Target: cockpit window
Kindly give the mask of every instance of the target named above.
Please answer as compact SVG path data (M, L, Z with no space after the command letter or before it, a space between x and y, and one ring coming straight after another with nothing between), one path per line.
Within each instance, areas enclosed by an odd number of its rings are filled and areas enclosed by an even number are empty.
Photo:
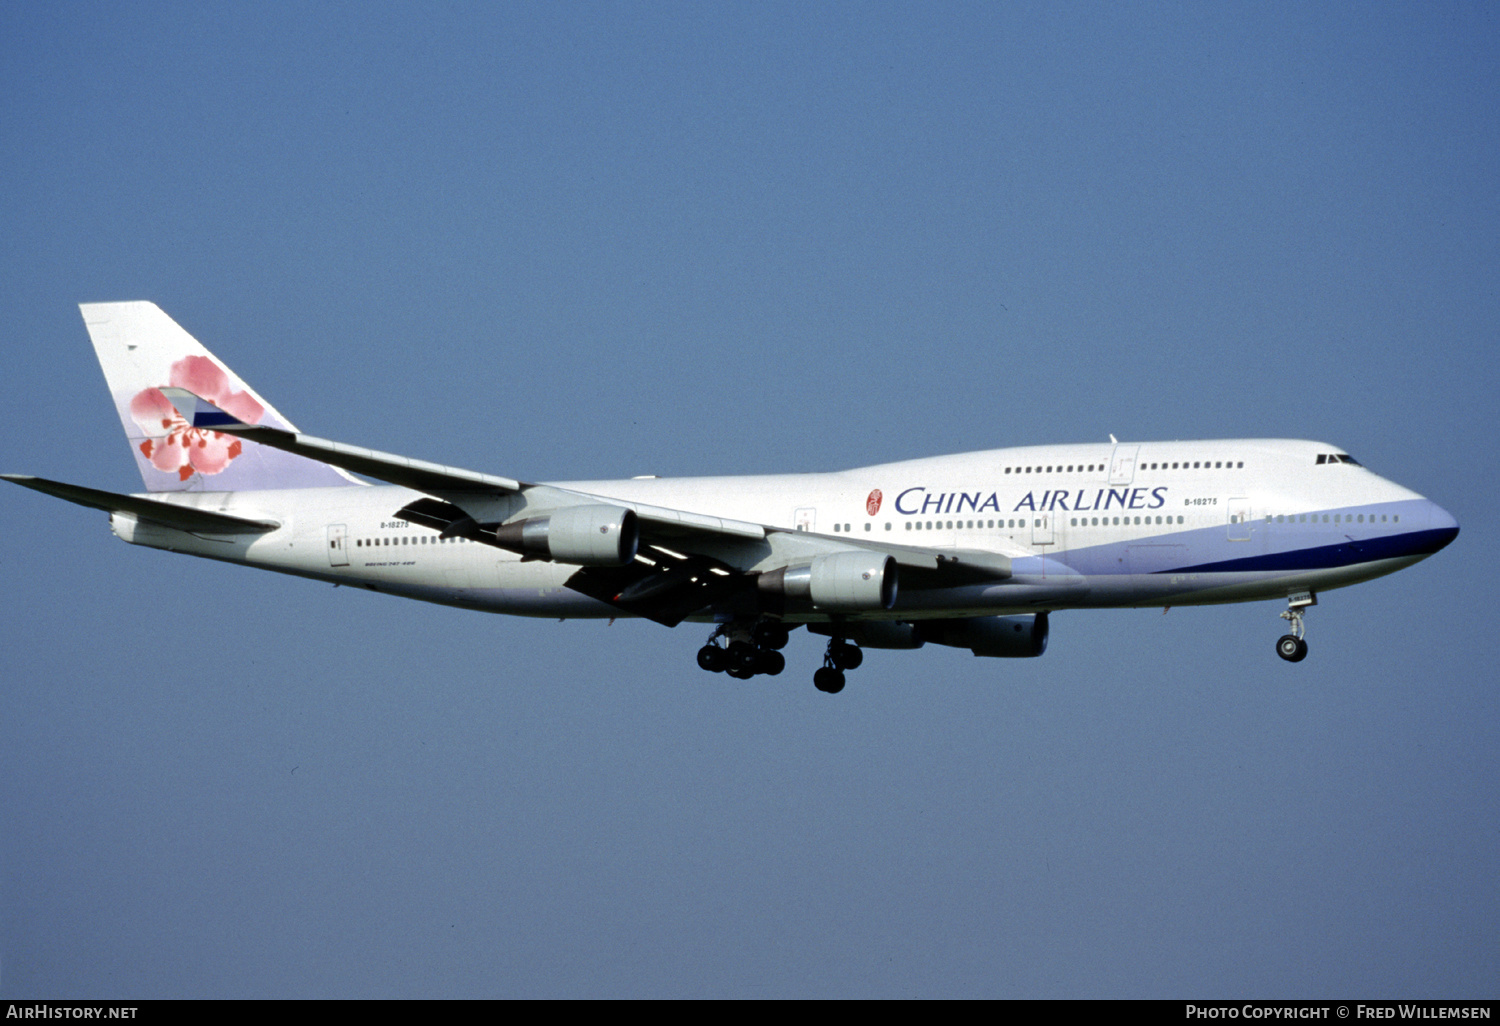
M1359 462L1351 456L1347 454L1340 454L1335 457L1341 462L1357 466L1362 466Z

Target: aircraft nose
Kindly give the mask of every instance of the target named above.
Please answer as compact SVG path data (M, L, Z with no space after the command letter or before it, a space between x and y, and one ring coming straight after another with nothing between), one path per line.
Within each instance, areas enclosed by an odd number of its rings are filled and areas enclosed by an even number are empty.
M1436 552L1450 544L1458 536L1460 528L1457 519L1436 503L1429 502L1427 512L1428 528L1427 532L1431 540L1431 552Z

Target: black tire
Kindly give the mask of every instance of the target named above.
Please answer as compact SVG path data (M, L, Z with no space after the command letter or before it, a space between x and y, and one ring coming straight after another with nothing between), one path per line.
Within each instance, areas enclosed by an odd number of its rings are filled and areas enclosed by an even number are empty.
M863 652L858 646L845 642L839 642L832 647L831 656L834 663L838 669L847 671L857 669L863 662Z
M745 670L752 674L756 671L758 660L758 653L754 646L745 641L736 641L729 644L727 651L728 667Z
M845 683L844 674L839 670L829 667L824 667L817 670L814 675L814 685L820 691L831 694L836 694L843 690Z
M779 623L763 622L756 625L753 633L755 641L759 646L766 649L777 650L784 648L789 641L789 630Z
M1277 643L1277 654L1283 659L1289 662L1300 662L1306 657L1308 649L1305 640L1289 634L1281 637Z
M699 667L705 671L715 673L722 672L728 667L728 654L719 646L710 644L705 646L698 651L697 658Z
M758 654L757 671L762 674L774 676L778 675L784 671L786 663L785 657L778 651L762 649Z

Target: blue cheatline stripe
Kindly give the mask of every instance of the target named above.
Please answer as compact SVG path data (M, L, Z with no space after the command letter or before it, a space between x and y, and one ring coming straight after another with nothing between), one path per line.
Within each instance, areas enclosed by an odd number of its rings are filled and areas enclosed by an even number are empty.
M1192 572L1205 573L1308 570L1334 568L1378 560L1432 554L1448 544L1458 535L1458 528L1443 528L1347 542L1337 544L1240 558L1161 570L1155 573L1177 573Z

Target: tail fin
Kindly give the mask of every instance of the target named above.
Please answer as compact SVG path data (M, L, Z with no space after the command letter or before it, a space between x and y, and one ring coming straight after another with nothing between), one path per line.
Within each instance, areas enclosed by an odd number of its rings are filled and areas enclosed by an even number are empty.
M190 427L161 391L165 387L185 388L208 399L245 422L296 431L289 422L157 306L149 302L82 304L80 308L147 491L230 491L359 485L363 483L337 467L213 431Z

